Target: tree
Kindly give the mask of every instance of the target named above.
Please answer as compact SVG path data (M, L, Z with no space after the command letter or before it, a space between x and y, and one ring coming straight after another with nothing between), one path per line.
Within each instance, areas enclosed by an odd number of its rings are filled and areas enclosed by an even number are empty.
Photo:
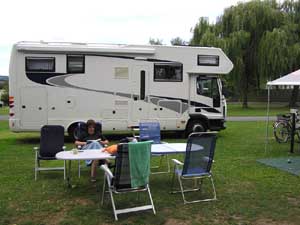
M188 45L188 42L185 41L179 37L175 37L177 38L170 39L172 40L170 41L173 46L184 46Z
M157 37L157 39L151 38L149 40L149 44L152 45L163 45L163 40L162 39L158 39Z
M241 2L224 10L223 15L219 16L215 24L209 24L207 19L201 17L193 30L193 36L190 42L192 45L203 46L210 46L222 48L232 61L235 66L229 76L226 76L226 83L235 94L240 96L244 107L247 107L248 92L258 90L265 87L266 81L277 78L282 75L300 69L300 1L286 0L281 4L274 0L267 0L263 1L257 0L253 0L245 3ZM300 89L294 88L290 103L290 105L295 105L297 95Z
M288 34L283 30L279 28L274 28L273 31L267 31L263 36L259 44L258 59L258 71L260 75L261 83L265 83L278 77L286 73L289 69L289 56L288 51L289 53L288 38Z
M208 31L212 29L212 28L209 23L207 18L205 17L200 17L200 18L198 22L195 26L192 31L193 32L193 36L190 42L191 45L199 45L200 41L201 41L204 34Z
M1 95L1 102L2 100L4 104L7 105L8 105L9 101L9 90L8 81L6 81L3 85L3 93Z

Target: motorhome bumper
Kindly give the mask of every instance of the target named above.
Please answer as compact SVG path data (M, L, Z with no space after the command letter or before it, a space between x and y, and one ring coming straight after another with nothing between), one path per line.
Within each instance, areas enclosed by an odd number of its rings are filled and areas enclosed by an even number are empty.
M225 120L221 119L223 120L217 120L213 119L215 120L209 120L209 129L213 131L218 131L226 129L226 127Z

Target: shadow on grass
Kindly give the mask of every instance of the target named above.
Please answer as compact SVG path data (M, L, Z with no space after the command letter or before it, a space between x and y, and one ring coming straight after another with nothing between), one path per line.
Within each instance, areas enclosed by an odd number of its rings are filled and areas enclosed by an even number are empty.
M24 137L20 138L17 138L16 141L17 144L38 144L40 142L40 138L38 137Z

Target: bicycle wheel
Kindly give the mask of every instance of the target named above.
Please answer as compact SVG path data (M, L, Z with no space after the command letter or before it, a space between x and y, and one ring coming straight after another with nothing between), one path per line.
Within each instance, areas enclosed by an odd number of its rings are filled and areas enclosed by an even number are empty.
M286 143L290 137L290 131L289 127L287 123L283 122L279 121L281 122L276 122L274 126L274 134L275 138L278 143Z
M295 133L297 137L297 142L300 143L300 129L298 128L296 128Z

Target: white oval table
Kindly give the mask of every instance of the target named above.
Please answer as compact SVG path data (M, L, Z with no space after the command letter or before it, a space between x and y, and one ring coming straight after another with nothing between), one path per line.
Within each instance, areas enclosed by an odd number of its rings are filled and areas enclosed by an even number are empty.
M88 149L86 150L78 150L77 154L74 154L72 150L68 151L62 151L56 154L56 158L60 160L67 160L68 162L67 175L67 183L70 188L71 186L71 171L71 161L76 160L94 160L113 159L116 157L106 152L102 152L102 149L96 150L92 149ZM186 152L186 143L163 143L161 144L152 144L151 149L151 154L154 155L161 155L176 154L181 153L181 154ZM168 162L168 171L166 172L170 172L170 166Z
M86 150L78 150L77 154L75 154L74 155L73 150L67 151L63 151L59 152L56 154L56 158L60 160L66 160L68 161L67 176L67 181L68 187L71 187L71 162L74 160L94 160L109 159L113 159L116 157L106 152L102 152L102 149L96 150L92 149L88 149Z

